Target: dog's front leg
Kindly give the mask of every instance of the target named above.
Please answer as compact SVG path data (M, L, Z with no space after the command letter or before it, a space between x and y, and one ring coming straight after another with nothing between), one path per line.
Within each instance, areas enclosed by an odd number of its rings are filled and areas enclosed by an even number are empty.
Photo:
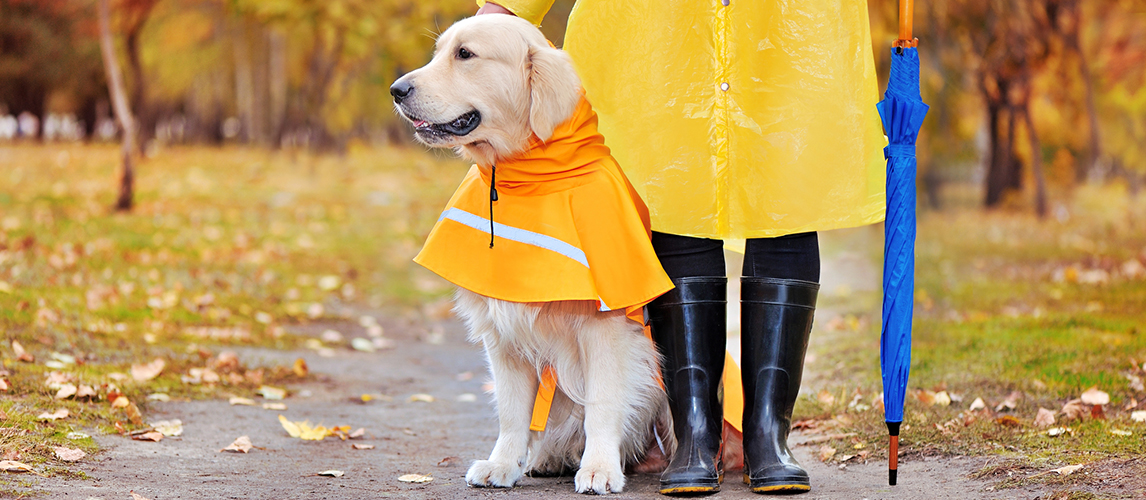
M533 404L538 386L538 378L534 368L518 356L504 348L488 341L486 345L489 357L491 372L494 380L495 394L500 430L495 446L488 460L475 461L467 473L465 481L472 486L487 487L511 487L522 477L530 438L530 423Z
M615 349L615 345L608 337L619 333L598 328L589 328L583 335L581 344L585 357L584 362L586 367L593 367L585 370L585 417L584 426L586 442L579 469L575 477L575 490L580 493L604 494L621 492L625 484L620 452L622 436L626 414L626 374L622 368L628 363L619 357L625 355L624 349Z

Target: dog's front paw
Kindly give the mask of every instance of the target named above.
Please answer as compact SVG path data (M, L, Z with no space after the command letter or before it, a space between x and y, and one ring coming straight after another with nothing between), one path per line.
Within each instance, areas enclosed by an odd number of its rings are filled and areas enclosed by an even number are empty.
M465 478L469 485L477 487L499 487L508 488L513 487L516 482L523 477L522 467L516 464L507 464L485 460L475 461L468 471Z
M591 493L595 494L618 493L622 491L625 484L625 478L619 462L614 464L603 464L597 465L583 464L575 477L575 490L579 493Z

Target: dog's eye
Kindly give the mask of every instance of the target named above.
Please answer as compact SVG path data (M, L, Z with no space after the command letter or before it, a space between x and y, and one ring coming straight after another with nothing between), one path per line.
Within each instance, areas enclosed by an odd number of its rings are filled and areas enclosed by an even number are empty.
M457 58L462 59L468 59L475 56L470 51L463 47L458 49L457 54Z

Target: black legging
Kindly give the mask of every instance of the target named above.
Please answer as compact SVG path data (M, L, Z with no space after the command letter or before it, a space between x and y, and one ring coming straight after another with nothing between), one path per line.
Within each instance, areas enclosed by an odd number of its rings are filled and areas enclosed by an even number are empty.
M810 232L771 238L747 239L743 270L743 276L795 279L819 283L820 274L820 261L817 232ZM726 276L723 241L662 233L652 232L652 243L657 256L670 278L705 276Z

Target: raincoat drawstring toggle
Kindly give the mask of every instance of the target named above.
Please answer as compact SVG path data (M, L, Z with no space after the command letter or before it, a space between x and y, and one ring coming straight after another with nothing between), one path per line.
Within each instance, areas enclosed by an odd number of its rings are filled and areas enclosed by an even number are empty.
M489 247L493 249L494 243L494 227L493 202L498 201L498 194L496 190L496 163L491 168L490 195L489 199L490 199L489 209L490 213L490 243Z

